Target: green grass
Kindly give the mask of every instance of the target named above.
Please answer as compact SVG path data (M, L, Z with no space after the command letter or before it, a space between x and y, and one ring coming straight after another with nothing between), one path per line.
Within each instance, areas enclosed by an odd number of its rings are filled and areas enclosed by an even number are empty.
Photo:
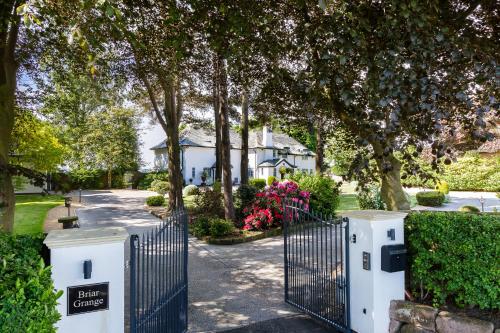
M49 195L45 196L39 195L17 195L16 199L14 225L14 233L19 234L35 234L43 231L43 224L49 210L64 203L64 197L57 195Z
M360 209L358 203L356 194L341 194L340 197L340 201L338 209L339 211L354 210L358 210Z
M196 195L192 195L188 196L184 196L183 198L184 202L184 205L187 211L193 211L195 207L194 202L194 198L195 200Z

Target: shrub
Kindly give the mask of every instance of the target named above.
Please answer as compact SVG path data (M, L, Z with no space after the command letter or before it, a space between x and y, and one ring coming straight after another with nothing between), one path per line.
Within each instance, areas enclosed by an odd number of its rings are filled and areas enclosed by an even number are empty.
M157 196L151 196L146 199L146 202L148 206L163 206L165 203L165 199L163 195L159 195Z
M0 234L0 332L57 332L53 325L61 318L56 308L58 298L62 295L62 291L55 292L53 282L51 278L51 268L45 266L40 254L42 243L42 236L15 236L1 232Z
M199 191L199 194L195 196L194 201L195 210L200 213L216 216L223 216L224 211L223 208L223 202L222 200L223 196L221 192L221 182L215 182L211 188L207 188L202 191Z
M164 181L168 181L168 173L164 171L161 171L157 172L153 172L144 174L142 178L139 181L137 187L138 189L143 190L150 189L152 185L153 181L157 180Z
M207 216L199 216L193 221L192 228L192 232L196 237L201 238L209 235L210 233L210 218Z
M296 174L290 178L297 182L301 190L306 191L310 193L310 198L309 202L312 209L319 212L333 215L338 207L340 200L340 189L341 183L338 183L329 177L325 177L320 175L313 175L301 173Z
M268 176L267 181L267 185L270 186L276 181L277 181L277 180L275 176Z
M243 209L251 206L255 199L255 196L258 191L256 188L250 185L242 184L244 185L239 186L235 193L234 198L234 202L236 213L236 217L238 221L242 220L244 216L243 213ZM242 225L237 225L237 227L242 227Z
M447 181L451 190L470 191L490 191L494 192L500 190L500 168L497 167L500 165L500 157L490 158L483 158L477 153L470 152L459 158L455 163L445 166L444 173L440 179Z
M475 214L455 212L412 212L405 220L405 231L409 252L409 266L410 286L416 295L424 295L429 291L435 306L443 305L447 300L451 300L460 306L478 306L483 309L500 309L500 288L498 284L500 280L500 246L500 216L492 214Z
M159 194L163 195L167 193L170 189L170 183L167 181L162 180L158 179L156 179L152 181L150 186L148 189L148 190L156 192Z
M438 207L442 205L445 199L445 197L443 193L436 191L426 191L424 192L418 192L416 195L416 199L418 204L424 206L434 207Z
M449 186L447 182L445 181L439 181L436 183L435 190L436 190L441 193L445 195L449 194Z
M385 205L382 199L380 190L379 185L374 183L370 183L363 186L358 189L358 193L357 198L360 209L368 209L385 210Z
M479 213L480 211L480 209L474 206L469 205L465 205L461 207L460 206L459 211L464 212Z
M249 179L249 185L250 185L258 189L259 190L263 190L266 186L266 180L264 179L256 178L252 178L254 179Z
M305 210L309 210L309 192L299 190L298 184L289 180L279 183L277 181L263 191L256 194L256 198L251 207L246 207L243 211L245 216L243 230L263 230L282 225L283 217L283 211L282 200L291 200L295 203L302 205Z
M199 188L195 185L187 185L183 190L183 195L185 196L196 195L200 193L200 192Z
M217 238L226 236L232 233L234 229L234 226L232 222L223 219L217 218L210 220L210 226L209 233L210 231L210 236L213 237Z

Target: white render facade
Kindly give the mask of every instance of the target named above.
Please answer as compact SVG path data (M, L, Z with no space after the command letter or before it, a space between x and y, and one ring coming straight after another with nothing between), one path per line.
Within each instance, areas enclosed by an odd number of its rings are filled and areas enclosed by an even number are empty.
M249 178L259 178L266 179L270 176L280 177L279 169L283 166L299 172L315 173L315 155L299 142L285 134L279 133L273 133L269 127L264 126L262 130L250 132L249 137L248 165L249 169ZM208 176L206 183L212 184L215 173L215 137L214 132L206 129L196 128L191 126L182 131L180 136L182 176L186 184L200 185L203 181L201 175L205 172ZM240 165L241 159L241 136L237 133L231 130L231 152L232 178L234 184L239 184L241 179ZM151 148L155 154L155 170L167 170L167 153L165 141Z

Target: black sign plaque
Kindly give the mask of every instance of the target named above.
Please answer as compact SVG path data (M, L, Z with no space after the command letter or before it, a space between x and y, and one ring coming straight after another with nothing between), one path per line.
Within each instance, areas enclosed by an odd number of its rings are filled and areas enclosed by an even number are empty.
M104 283L94 284L75 286L67 287L67 316L91 312L100 311L109 309L109 281Z

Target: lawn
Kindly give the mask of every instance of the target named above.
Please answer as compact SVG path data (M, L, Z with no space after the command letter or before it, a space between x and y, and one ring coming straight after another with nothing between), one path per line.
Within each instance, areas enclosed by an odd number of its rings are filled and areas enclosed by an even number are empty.
M57 195L48 195L44 196L40 195L17 195L16 199L14 225L14 233L19 234L33 234L43 232L43 224L49 210L64 203L64 197Z
M340 201L338 209L338 211L355 210L360 210L359 205L357 199L357 195L355 194L341 194L340 197ZM414 207L417 204L415 195L409 195L410 203L410 207Z

